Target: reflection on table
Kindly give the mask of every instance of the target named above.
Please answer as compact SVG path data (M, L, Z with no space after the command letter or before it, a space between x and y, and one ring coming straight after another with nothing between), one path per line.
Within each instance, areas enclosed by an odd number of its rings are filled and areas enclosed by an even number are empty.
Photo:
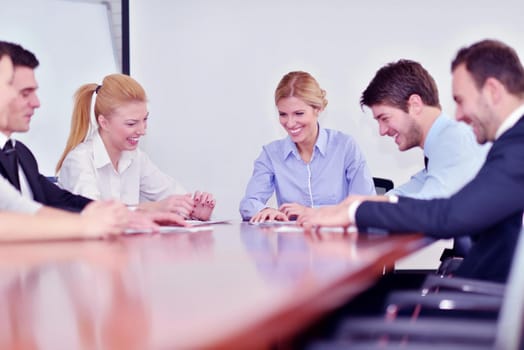
M210 231L164 235L130 236L108 241L77 241L0 245L0 348L41 349L131 349L217 347L267 347L296 332L313 320L363 290L379 277L383 266L423 246L426 241L419 235L371 236L334 232L276 232L274 228L263 228L242 224L215 225Z

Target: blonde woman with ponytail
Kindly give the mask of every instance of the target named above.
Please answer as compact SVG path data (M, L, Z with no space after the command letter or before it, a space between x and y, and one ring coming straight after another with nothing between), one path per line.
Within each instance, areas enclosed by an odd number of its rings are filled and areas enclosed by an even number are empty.
M255 162L253 174L247 186L246 193L240 204L240 213L243 219L256 223L271 220L289 221L295 218L303 212L304 208L338 204L350 194L373 195L375 191L372 178L364 157L356 143L350 136L335 130L321 128L318 121L319 115L327 105L326 93L309 73L298 71L287 73L280 81L275 92L275 103L278 110L280 124L288 134L286 138L275 141L263 147L262 153ZM279 208L269 208L266 203L275 192Z
M105 77L101 85L93 84L86 84L80 87L76 93L70 133L65 149L56 167L59 184L65 189L92 199L117 199L128 205L147 210L174 212L186 218L205 220L209 219L216 202L211 194L204 192L187 193L174 179L160 171L151 161L147 155L138 148L139 139L146 134L148 115L146 94L142 86L131 77L121 74L113 74ZM91 120L91 105L94 96L94 114L97 128L89 135Z

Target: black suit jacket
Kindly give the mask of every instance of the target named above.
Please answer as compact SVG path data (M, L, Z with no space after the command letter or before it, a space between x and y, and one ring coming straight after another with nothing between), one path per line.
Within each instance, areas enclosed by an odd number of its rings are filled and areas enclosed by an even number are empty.
M39 173L37 161L31 151L21 142L17 140L15 146L18 155L19 163L24 172L33 193L34 200L48 206L54 207L71 211L80 211L92 200L82 196L76 195L68 191L62 189L52 183L44 176ZM6 167L6 156L0 151L0 173L12 184L14 184Z
M435 238L451 238L470 234L475 236L473 245L456 274L462 276L503 282L507 280L514 251L522 224L522 217L524 209L524 115L513 127L505 132L494 142L485 162L476 177L461 190L448 199L420 200L400 198L398 204L371 202L365 202L360 205L356 213L356 223L362 231L372 228L386 229L392 232L423 232Z

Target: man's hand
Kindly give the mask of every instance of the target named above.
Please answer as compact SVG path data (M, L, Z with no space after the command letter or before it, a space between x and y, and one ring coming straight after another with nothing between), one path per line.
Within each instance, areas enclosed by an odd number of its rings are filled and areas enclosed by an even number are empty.
M385 196L374 196L350 195L340 203L334 206L328 206L314 209L308 208L298 217L297 221L298 225L302 226L307 229L310 229L315 226L341 226L346 227L355 224L351 219L348 212L350 207L354 202L357 208L359 204L355 203L356 202L361 203L365 201L378 201L385 202L389 201L389 197Z
M90 237L99 237L111 235L120 234L125 230L129 222L129 211L124 204L114 201L93 201L86 206L80 215L81 225L85 236Z
M352 224L349 219L348 210L349 205L343 202L335 206L328 206L320 208L306 208L303 212L297 219L297 224L308 230L316 226L341 226L346 227Z

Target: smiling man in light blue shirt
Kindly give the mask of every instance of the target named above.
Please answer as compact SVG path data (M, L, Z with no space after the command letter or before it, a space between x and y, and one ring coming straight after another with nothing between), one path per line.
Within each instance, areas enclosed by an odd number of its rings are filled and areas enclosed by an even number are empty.
M476 175L483 164L490 145L479 145L470 127L446 116L442 113L436 83L430 74L417 62L406 60L388 64L380 69L362 94L361 105L370 107L374 117L378 122L380 135L393 137L400 151L405 151L414 147L421 147L424 152L424 168L412 176L409 181L389 191L386 195L395 195L420 199L447 198L458 191ZM471 245L469 235L455 239L453 255L465 255Z
M419 63L409 60L402 60L382 66L361 96L361 105L370 107L374 117L379 124L380 135L393 137L401 152L416 147L423 148L425 159L425 167L404 184L393 189L388 194L424 199L449 197L460 189L475 176L484 162L489 146L482 146L477 143L471 128L448 117L442 113L436 83L429 73Z

